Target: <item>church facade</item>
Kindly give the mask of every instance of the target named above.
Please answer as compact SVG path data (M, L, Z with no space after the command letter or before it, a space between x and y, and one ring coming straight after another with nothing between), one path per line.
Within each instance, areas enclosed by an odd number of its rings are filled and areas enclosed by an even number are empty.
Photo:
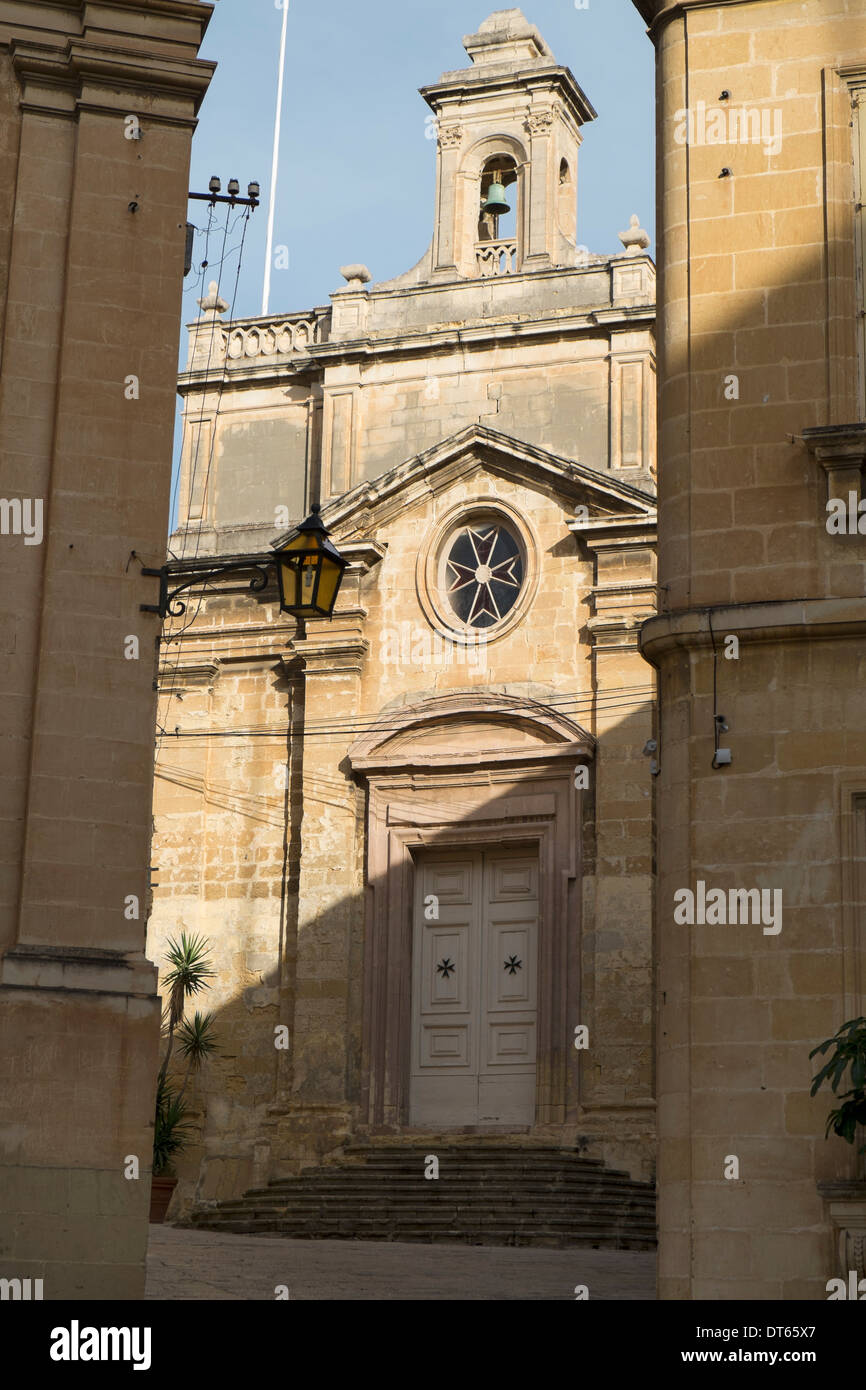
M171 541L175 569L189 579L217 558L257 559L316 503L348 567L333 618L299 625L280 613L275 587L253 595L238 575L192 591L185 614L167 625L160 686L150 958L184 929L211 942L219 1052L195 1082L197 1139L181 1159L172 1216L341 1154L347 1144L481 1135L493 1145L554 1143L650 1177L654 1140L651 998L652 765L644 750L654 731L653 674L638 652L638 628L655 610L654 267L636 217L616 253L593 255L577 243L577 152L595 112L580 86L518 10L497 12L464 41L471 63L424 89L438 139L433 240L421 263L396 279L374 284L366 267L348 264L328 307L234 322L213 284L190 331L178 528Z

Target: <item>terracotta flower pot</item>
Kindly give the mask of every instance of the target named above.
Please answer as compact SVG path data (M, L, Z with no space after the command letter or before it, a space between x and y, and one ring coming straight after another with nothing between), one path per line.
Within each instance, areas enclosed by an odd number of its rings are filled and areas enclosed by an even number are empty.
M150 1215L149 1219L151 1223L164 1223L166 1213L178 1180L176 1177L160 1177L152 1177L151 1186Z

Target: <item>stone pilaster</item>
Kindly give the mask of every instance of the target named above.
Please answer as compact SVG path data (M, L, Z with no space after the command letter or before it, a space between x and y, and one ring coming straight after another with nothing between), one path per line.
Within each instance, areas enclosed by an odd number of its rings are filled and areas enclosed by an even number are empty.
M330 621L307 621L305 636L292 642L292 652L303 660L306 714L303 756L303 842L298 893L297 936L292 1053L292 1095L283 1120L277 1123L280 1162L312 1161L334 1148L349 1131L350 1119L357 1100L361 999L358 991L362 941L362 892L361 838L363 807L359 792L345 765L345 745L357 718L361 676L368 645L363 633L365 609L354 607L338 611Z

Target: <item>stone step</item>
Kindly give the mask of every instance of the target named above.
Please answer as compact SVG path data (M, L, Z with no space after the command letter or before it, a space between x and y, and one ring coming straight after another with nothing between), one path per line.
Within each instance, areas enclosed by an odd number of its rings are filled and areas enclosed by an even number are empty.
M192 1216L193 1223L214 1216L230 1218L249 1216L260 1222L303 1222L333 1220L369 1221L395 1225L408 1221L436 1223L446 1219L475 1225L500 1221L569 1227L585 1222L628 1222L655 1227L655 1214L652 1209L623 1205L602 1204L571 1213L527 1203L506 1208L493 1204L480 1207L476 1204L443 1203L433 1207L407 1204L400 1207L385 1203L381 1207L344 1201L325 1204L299 1204L284 1208L268 1209L242 1204L228 1205L212 1212L200 1211Z
M347 1150L338 1161L248 1191L241 1197L196 1210L184 1224L203 1229L312 1238L431 1241L513 1245L587 1245L649 1250L656 1244L654 1185L635 1181L626 1173L605 1168L601 1162L550 1147L505 1149L495 1145L437 1146L435 1141L421 1146ZM424 1158L433 1151L441 1162L438 1180L424 1179Z
M341 1157L359 1161L370 1165L382 1159L403 1159L410 1157L423 1156L431 1152L462 1160L479 1158L488 1163L505 1161L511 1158L529 1161L540 1161L547 1159L557 1162L579 1163L588 1167L605 1168L602 1160L582 1155L578 1151L549 1146L507 1145L496 1146L477 1144L458 1145L437 1141L436 1136L432 1136L426 1141L409 1145L375 1145L367 1148L359 1146L347 1146L341 1150Z
M378 1214L369 1210L333 1209L317 1211L275 1213L241 1209L194 1213L191 1223L197 1226L220 1222L249 1221L257 1226L285 1230L292 1228L324 1229L331 1226L364 1230L394 1231L410 1227L422 1227L432 1231L438 1228L483 1229L506 1225L514 1229L578 1232L584 1229L633 1230L642 1234L655 1232L655 1220L650 1214L624 1211L586 1212L567 1215L550 1213L540 1214L532 1209L505 1213L493 1209L486 1211L455 1207L446 1207L438 1211L410 1211Z
M529 1200L512 1204L446 1200L435 1202L361 1202L348 1198L335 1197L324 1201L294 1201L288 1204L269 1206L240 1202L220 1204L219 1208L199 1209L199 1214L206 1214L208 1210L226 1215L251 1214L262 1220L307 1219L328 1216L365 1217L394 1221L410 1217L437 1219L442 1213L459 1212L474 1220L511 1220L532 1219L541 1222L563 1219L578 1220L590 1217L600 1220L625 1219L655 1223L655 1208L649 1205L630 1202L596 1202L566 1207Z
M295 1186L257 1193L246 1193L229 1201L252 1203L258 1207L285 1207L286 1203L300 1200L319 1202L343 1200L358 1202L397 1202L404 1205L446 1201L491 1205L518 1202L543 1202L550 1207L584 1207L599 1201L636 1204L640 1207L655 1207L652 1193L627 1188L598 1186L594 1188L549 1188L536 1183L528 1183L519 1187L501 1187L497 1184L482 1188L460 1183L449 1183L444 1187L431 1183L422 1187L417 1183L400 1187L383 1187L368 1183L350 1183L308 1184L299 1182Z
M225 1212L200 1210L192 1216L193 1225L204 1224L214 1220L249 1220L261 1225L269 1222L280 1226L296 1224L345 1224L350 1221L356 1225L397 1228L402 1225L429 1224L431 1228L450 1224L463 1227L511 1224L544 1227L550 1229L606 1228L633 1221L640 1227L655 1229L654 1220L644 1213L637 1217L625 1211L604 1213L587 1212L568 1215L548 1213L539 1221L538 1214L531 1210L496 1216L496 1212L479 1212L473 1209L446 1207L439 1211L411 1211L383 1214L367 1211L332 1210L321 1213L306 1212L264 1213L248 1209Z
M417 1193L458 1195L478 1198L495 1197L508 1200L510 1196L521 1194L543 1195L557 1201L565 1200L572 1201L589 1200L598 1195L642 1198L654 1202L654 1192L638 1186L580 1182L545 1183L533 1178L517 1183L504 1183L497 1178L479 1184L458 1178L425 1181L416 1175L403 1181L375 1182L366 1175L309 1181L302 1178L263 1189L255 1189L244 1194L247 1199L265 1202L283 1200L289 1195L303 1191L323 1196L333 1193L350 1192L355 1194L410 1197Z
M592 1185L601 1182L613 1186L631 1186L652 1191L652 1184L637 1181L622 1173L547 1165L526 1164L512 1167L455 1165L439 1162L439 1181L464 1181L479 1184L491 1181L506 1183L535 1179L551 1185L570 1183ZM338 1174L355 1179L363 1176L371 1181L436 1181L424 1177L425 1166L421 1163L374 1167L340 1162L321 1168L306 1168L297 1175L270 1180L262 1191L303 1181L312 1182L330 1179Z
M272 1223L259 1223L247 1217L196 1222L194 1228L232 1234L270 1235L298 1239L334 1239L428 1243L449 1242L478 1245L537 1247L577 1247L646 1250L654 1249L656 1244L655 1228L595 1226L588 1225L566 1230L553 1230L535 1225L523 1229L508 1223L496 1225L489 1223L476 1229L432 1227L426 1222L398 1227L362 1226L355 1222L302 1225L282 1225L276 1228Z
M501 1171L527 1167L560 1169L566 1164L570 1169L595 1173L601 1172L615 1176L629 1176L624 1170L608 1169L602 1164L559 1152L545 1152L537 1154L524 1150L503 1151L493 1156L488 1152L449 1151L434 1145L415 1151L388 1151L363 1160L345 1151L336 1162L341 1166L359 1166L378 1171L382 1169L404 1169L422 1166L429 1155L437 1157L441 1167L454 1166L469 1171L479 1167L494 1166Z
M643 1187L651 1185L635 1181L628 1174L595 1169L570 1168L552 1164L488 1165L468 1165L439 1161L439 1179L458 1178L481 1181L496 1177L503 1181L534 1175L547 1181L562 1181L570 1179L592 1182L604 1181L614 1184L632 1184ZM305 1169L295 1176L271 1180L267 1185L273 1186L335 1173L364 1174L379 1180L387 1177L415 1179L424 1178L425 1164L419 1161L409 1164L369 1165L338 1163L322 1168Z

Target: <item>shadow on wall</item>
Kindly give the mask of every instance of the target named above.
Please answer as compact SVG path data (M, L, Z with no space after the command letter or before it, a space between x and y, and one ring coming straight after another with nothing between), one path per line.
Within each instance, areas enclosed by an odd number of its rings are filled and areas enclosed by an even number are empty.
M185 1215L195 1202L212 1202L338 1153L351 1135L398 1134L408 1126L412 1019L413 863L422 845L411 846L404 859L364 882L369 794L335 751L333 772L308 783L301 817L304 740L296 737L288 750L289 785L280 796L235 792L236 785L260 785L264 763L273 771L273 746L231 750L225 775L216 783L205 758L197 770L162 763L160 773L197 804L197 832L189 827L189 800L160 818L161 895L158 931L150 925L148 955L161 961L165 940L183 930L201 932L210 942L216 977L212 993L187 1007L214 1008L219 1049L189 1091L196 1137L176 1164L179 1181L169 1216ZM538 964L538 1134L649 1176L653 1165L651 946L652 786L643 746L651 735L652 705L644 700L623 718L609 721L590 767L590 790L574 794L574 761L554 775L526 768L480 807L468 781L449 793L449 823L424 825L419 835L425 853L445 846L464 856L477 847L541 852ZM357 892L339 894L299 921L302 840L333 816L355 826L355 842L344 847L357 861ZM304 892L328 899L328 864L304 869ZM204 837L200 875L193 875L182 847L196 844L196 832ZM570 826L551 824L555 797L572 805ZM573 1032L578 1024L589 1027L590 1048L576 1051ZM420 769L411 779L420 799L431 782ZM293 723L291 683L284 683ZM169 844L182 846L173 864Z

